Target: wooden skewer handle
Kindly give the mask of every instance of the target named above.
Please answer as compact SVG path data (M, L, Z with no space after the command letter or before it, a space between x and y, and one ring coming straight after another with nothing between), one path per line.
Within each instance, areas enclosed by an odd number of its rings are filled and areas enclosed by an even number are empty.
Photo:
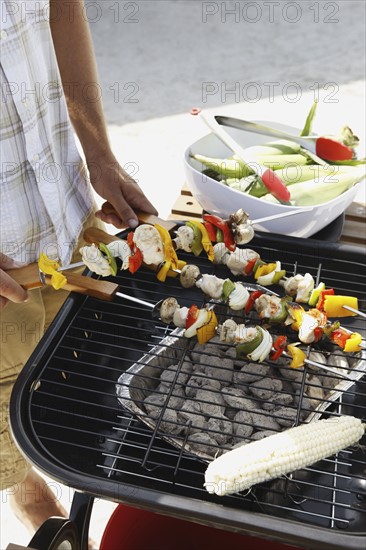
M107 301L112 301L120 286L109 281L98 280L84 276L68 272L64 274L67 278L67 284L62 288L65 290L91 296ZM28 290L39 288L43 286L39 276L39 268L37 262L24 267L7 271L8 276L9 275L24 288ZM51 285L51 277L46 274L45 279L47 285Z
M176 227L176 223L171 221L164 220L154 215L144 212L135 210L135 212L140 222L152 225L158 224L164 227L169 231ZM107 215L113 214L119 217L116 211L112 205L108 202L103 204L102 209L103 213Z
M84 232L83 236L85 241L89 244L94 244L99 245L101 242L107 245L111 243L120 240L124 240L112 235L108 234L108 233L98 228L92 227L88 227Z
M30 290L41 287L43 286L40 278L40 274L38 264L34 263L23 267L9 270L6 273L11 277L21 286L26 290Z

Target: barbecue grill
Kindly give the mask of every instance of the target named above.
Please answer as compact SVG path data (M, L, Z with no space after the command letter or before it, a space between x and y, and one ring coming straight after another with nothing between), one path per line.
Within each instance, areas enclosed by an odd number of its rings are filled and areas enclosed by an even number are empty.
M223 497L209 495L202 485L208 457L215 454L208 443L203 450L192 442L194 420L178 426L176 416L165 416L167 410L178 412L179 406L172 398L179 396L184 383L178 378L183 365L192 362L192 341L183 338L180 332L152 318L150 309L118 298L111 303L72 293L24 368L15 385L11 402L11 422L14 435L22 451L34 465L51 477L78 490L71 510L79 529L73 544L86 544L92 497L98 497L223 529L312 549L365 549L366 496L364 447L350 448L300 471L254 487L250 491ZM365 296L366 280L364 252L355 247L258 233L250 245L267 261L281 260L288 275L309 272L339 293L358 296L360 310L366 310ZM289 407L293 409L292 425L314 418L319 410L324 415L350 414L365 419L365 381L359 374L353 383L328 372L306 383L307 366L297 381L286 380L286 365L280 370L268 361L273 376L286 381L279 393L294 394ZM121 285L125 292L152 303L169 296L176 297L181 306L202 305L205 299L198 289L183 289L176 278L160 284L151 271L143 268L134 275L124 272L111 279ZM203 273L214 273L223 278L230 275L224 266L214 266L203 257L193 259ZM160 391L165 395L160 408L151 419L143 400ZM342 319L342 326L366 335L365 321L359 316ZM323 394L312 404L305 397L305 384L316 387L322 378ZM176 365L175 374L163 390L159 387L161 373L172 364ZM366 369L364 356L350 359L350 368L359 373ZM275 414L269 405L256 426ZM213 354L199 349L203 361L209 362ZM324 352L328 358L340 352L331 347ZM218 428L205 428L214 439ZM228 314L221 305L217 315L224 317ZM188 262L193 263L192 257L181 255Z

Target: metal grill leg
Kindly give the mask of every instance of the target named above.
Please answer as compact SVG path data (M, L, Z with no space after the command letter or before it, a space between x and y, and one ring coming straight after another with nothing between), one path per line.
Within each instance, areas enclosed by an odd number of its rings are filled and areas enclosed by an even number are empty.
M70 513L70 519L76 527L79 534L80 546L81 550L88 550L88 543L90 520L94 501L94 497L88 495L84 493L75 492L73 499L71 508Z

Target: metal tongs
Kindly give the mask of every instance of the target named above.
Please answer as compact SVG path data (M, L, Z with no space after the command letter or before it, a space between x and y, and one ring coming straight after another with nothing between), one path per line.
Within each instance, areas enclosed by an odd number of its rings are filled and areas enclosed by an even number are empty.
M293 141L317 156L316 159L319 164L327 164L323 161L337 162L335 161L351 160L353 157L353 150L349 147L329 137L317 136L297 136L278 129L254 122L244 120L226 116L215 116L214 118L219 125L233 128L271 137Z

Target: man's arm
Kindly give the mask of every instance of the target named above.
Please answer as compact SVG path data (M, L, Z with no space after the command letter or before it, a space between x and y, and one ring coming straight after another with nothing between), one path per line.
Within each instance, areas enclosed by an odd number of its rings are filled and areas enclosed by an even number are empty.
M118 220L114 217L99 216L106 221L121 227L121 221L134 225L137 219L133 209L137 209L150 213L157 214L155 209L145 196L134 180L125 172L115 159L110 147L100 94L97 100L89 99L87 91L93 88L98 89L98 77L89 26L85 17L84 0L50 0L50 23L52 36L71 120L82 146L90 172L91 182L97 193L112 204L122 220Z

